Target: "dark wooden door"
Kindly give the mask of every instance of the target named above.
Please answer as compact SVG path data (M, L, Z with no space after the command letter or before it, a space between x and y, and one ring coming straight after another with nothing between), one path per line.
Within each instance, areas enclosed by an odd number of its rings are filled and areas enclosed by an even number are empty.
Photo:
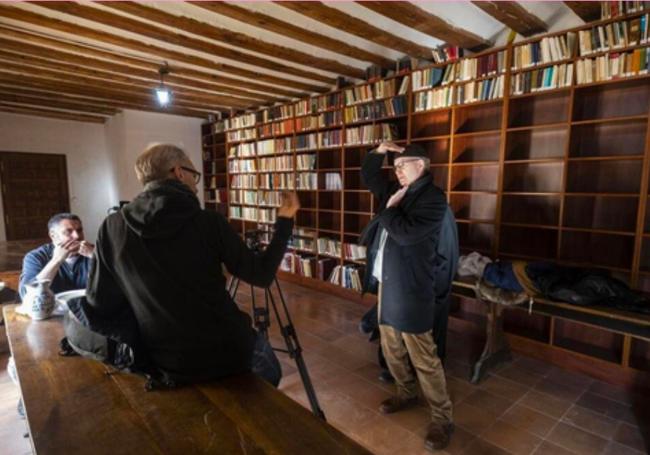
M65 155L9 152L0 152L0 181L2 185L2 196L7 240L42 239L47 237L47 222L51 216L57 213L69 211L69 202L66 160Z

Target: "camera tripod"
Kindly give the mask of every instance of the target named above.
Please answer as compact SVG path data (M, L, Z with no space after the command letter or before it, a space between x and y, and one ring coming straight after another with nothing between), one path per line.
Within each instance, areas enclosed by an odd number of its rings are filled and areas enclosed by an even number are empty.
M268 330L270 323L269 303L273 310L287 349L273 348L274 351L287 353L295 362L298 370L313 413L315 415L323 420L326 420L323 412L319 405L307 368L302 355L302 349L300 344L277 278L273 278L282 307L284 318L280 315L272 290L273 283L264 289L265 301L263 306L256 306L254 286L250 285L252 304L254 325L259 332L268 340L269 339ZM241 280L233 275L228 286L228 292L234 301Z

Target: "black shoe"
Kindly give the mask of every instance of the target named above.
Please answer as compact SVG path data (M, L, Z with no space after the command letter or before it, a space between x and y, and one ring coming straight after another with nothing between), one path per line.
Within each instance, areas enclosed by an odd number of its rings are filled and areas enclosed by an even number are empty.
M403 398L394 396L387 399L382 402L379 409L382 414L390 414L404 410L413 407L417 404L418 400L417 396L412 398Z
M394 378L388 370L382 370L378 377L379 380L384 383L388 384L392 384L395 382Z
M432 451L438 451L447 447L449 443L451 434L453 433L454 427L453 422L445 425L433 423L429 425L424 444L426 448Z

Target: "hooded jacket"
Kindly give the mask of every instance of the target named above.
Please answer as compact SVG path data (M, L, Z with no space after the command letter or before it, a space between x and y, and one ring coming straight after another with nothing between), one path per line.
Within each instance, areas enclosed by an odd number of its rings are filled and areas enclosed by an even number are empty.
M105 335L120 338L120 327L132 314L137 322L138 338L150 362L160 370L179 380L204 380L217 378L249 370L255 337L249 316L238 308L227 292L222 264L234 275L256 286L267 287L272 281L285 250L292 226L292 219L278 218L273 239L266 250L259 255L248 249L223 216L215 212L201 209L197 198L186 185L174 180L150 182L139 195L119 212L109 216L103 223L98 234L95 260L91 270L83 312L90 328Z

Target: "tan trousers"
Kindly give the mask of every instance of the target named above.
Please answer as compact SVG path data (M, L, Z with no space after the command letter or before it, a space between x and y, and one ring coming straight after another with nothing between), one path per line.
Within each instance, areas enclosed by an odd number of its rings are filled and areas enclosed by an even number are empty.
M431 331L419 334L413 334L401 332L390 326L380 324L381 344L384 356L397 387L397 395L402 398L412 398L417 396L416 375L423 395L430 407L433 422L441 424L447 424L453 421L451 401L447 392L444 370L437 354L437 348ZM379 300L378 314L381 315L381 283L379 289ZM415 375L409 363L409 357L415 369Z

